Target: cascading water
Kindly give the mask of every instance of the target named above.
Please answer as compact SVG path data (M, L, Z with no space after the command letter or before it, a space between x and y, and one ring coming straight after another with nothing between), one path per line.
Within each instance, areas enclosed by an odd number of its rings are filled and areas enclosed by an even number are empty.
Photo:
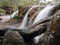
M41 38L42 40L42 38L44 35L44 33L34 38L34 43L37 44L38 43Z
M22 24L17 28L24 29L25 29L26 23L27 25L28 16L29 12L34 8L38 7L40 5L35 5L31 7L25 15L25 17L23 19Z
M2 20L3 21L7 21L14 17L15 16L19 15L18 14L18 10L14 12L12 13L14 14L4 16L0 16L0 17Z
M36 17L33 23L34 24L43 19L44 19L49 16L51 11L53 10L51 9L55 6L49 6L45 7L43 10L42 9Z
M11 13L11 18L13 18L13 17L18 15L18 10L16 11L12 14Z
M48 6L44 8L44 9L40 11L38 15L36 17L33 23L34 24L38 22L43 19L48 18L46 17L50 16L50 14L52 10L55 6L54 5L52 6ZM45 34L42 34L34 38L36 44L37 43L38 43L40 38Z

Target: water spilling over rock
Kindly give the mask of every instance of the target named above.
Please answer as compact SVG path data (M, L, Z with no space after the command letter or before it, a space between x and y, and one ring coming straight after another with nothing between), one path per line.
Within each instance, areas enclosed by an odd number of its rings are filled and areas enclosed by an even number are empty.
M30 11L34 8L38 7L40 5L35 5L37 6L32 6L27 12L24 17L21 24L18 28L23 29L26 27L28 19L28 15Z
M42 9L36 17L33 23L33 24L36 23L41 20L47 18L50 14L50 13L52 10L54 6L49 6L45 7L43 10Z
M18 15L18 10L14 12L12 13L14 14L4 16L0 16L1 20L2 18L1 22L5 22L11 19L12 18L13 18Z
M12 14L11 13L11 18L13 18L13 17L18 15L18 10L16 11Z
M52 6L48 6L44 8L44 9L40 11L38 15L36 17L33 23L34 24L38 22L43 19L43 20L49 16L50 16L50 14L52 10L55 6L54 5ZM40 37L44 35L43 34L41 35L40 35L34 38L35 41L36 39L35 43L38 43Z

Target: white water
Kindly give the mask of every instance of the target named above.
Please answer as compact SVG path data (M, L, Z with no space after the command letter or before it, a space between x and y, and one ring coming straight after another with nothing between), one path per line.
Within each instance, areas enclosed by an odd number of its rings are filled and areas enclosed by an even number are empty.
M34 8L39 7L39 5L35 5L31 7L25 15L21 24L18 28L21 29L25 29L26 23L27 25L28 16L29 12Z
M34 43L37 44L38 43L40 39L44 39L42 38L44 35L44 33L34 38Z
M43 10L42 9L36 17L33 23L34 24L41 20L42 19L43 19L47 18L50 14L50 13L54 7L55 6L49 6L45 7ZM35 37L34 40L35 43L38 43L40 38L43 38L41 37L45 34L41 34L41 35Z
M12 14L11 13L11 18L13 18L13 17L18 15L18 10L16 11Z
M43 19L44 19L49 16L51 11L53 10L51 9L55 6L49 6L45 7L43 10L42 9L36 17L33 23L34 24Z
M9 20L15 16L19 15L18 14L18 10L14 12L12 13L14 14L4 16L0 16L0 17L2 20L0 21L4 22Z

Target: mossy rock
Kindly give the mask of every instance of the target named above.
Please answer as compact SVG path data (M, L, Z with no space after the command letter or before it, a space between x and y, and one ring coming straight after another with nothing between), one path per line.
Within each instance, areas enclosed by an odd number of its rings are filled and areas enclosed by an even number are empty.
M25 43L21 35L16 31L9 31L11 30L8 31L5 33L3 41L3 45L25 45Z

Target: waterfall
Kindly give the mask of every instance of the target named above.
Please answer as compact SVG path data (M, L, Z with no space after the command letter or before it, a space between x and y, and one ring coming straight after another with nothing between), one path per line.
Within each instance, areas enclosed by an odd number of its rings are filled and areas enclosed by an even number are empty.
M27 25L28 16L29 12L34 8L41 6L39 5L33 5L27 12L25 15L21 24L18 28L23 29L25 29L26 23Z
M50 16L50 14L52 10L55 6L54 5L52 6L48 6L41 10L37 16L36 17L33 23L34 24L43 19L48 18L46 17ZM38 43L40 38L45 34L41 34L41 35L35 37L34 39L35 43Z
M2 20L0 21L4 22L9 20L15 16L19 15L18 14L18 10L14 12L12 13L14 14L4 16L0 16L0 17Z
M50 15L50 13L52 10L54 6L49 6L45 7L43 10L42 9L36 17L33 23L34 24L43 19L44 19Z
M34 38L34 43L37 44L38 43L41 38L42 40L42 38L44 35L44 33Z
M16 11L12 14L11 13L11 18L13 18L13 17L18 15L18 10Z

